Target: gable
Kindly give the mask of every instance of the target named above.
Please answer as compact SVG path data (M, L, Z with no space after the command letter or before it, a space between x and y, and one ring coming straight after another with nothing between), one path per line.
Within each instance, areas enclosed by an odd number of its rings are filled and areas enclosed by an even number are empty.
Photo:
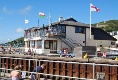
M77 21L76 20L72 18L69 18L63 21L68 21L79 22Z

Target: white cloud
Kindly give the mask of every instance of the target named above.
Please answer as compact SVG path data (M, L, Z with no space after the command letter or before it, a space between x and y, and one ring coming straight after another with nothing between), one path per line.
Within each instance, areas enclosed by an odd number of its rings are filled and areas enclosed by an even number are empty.
M16 31L16 32L21 33L25 32L24 31L24 29L20 28L19 27Z
M24 8L17 11L23 14L28 14L29 12L30 10L31 12L32 6L27 6Z
M30 10L31 12L32 6L27 6L21 9L15 10L10 10L4 6L2 9L2 12L7 14L18 13L16 12L23 14L28 14L29 12Z
M4 6L2 10L2 12L8 14L12 14L14 12L11 10L9 10Z

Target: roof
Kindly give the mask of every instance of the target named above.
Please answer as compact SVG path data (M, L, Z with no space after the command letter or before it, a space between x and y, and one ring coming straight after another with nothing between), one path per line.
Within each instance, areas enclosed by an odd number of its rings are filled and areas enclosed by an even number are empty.
M80 27L90 28L90 25L90 24L81 23L77 21L73 18L72 17L70 18L56 22L51 23L51 26L60 25L73 26L73 27L76 26L80 26L78 27L82 26ZM94 28L94 36L95 34L94 38L97 40L112 40L116 41L116 39L101 29L99 28L97 28L93 26L91 26L91 28ZM37 27L33 27L27 30L32 30L33 29L34 30L39 29L43 29L38 27ZM49 27L49 25L46 25L45 28ZM104 36L103 34L104 32ZM100 36L99 37L99 35L100 35ZM105 38L105 36L106 36L106 37Z
M51 26L58 25L62 25L75 26L80 26L84 27L89 28L90 26L89 24L81 23L77 21L73 18L72 17L70 18L56 22L51 23ZM43 27L38 28L40 27L33 27L26 30L37 29L41 29ZM47 27L49 27L49 25L44 26ZM96 27L91 26L92 27L94 28Z
M110 40L117 41L117 39L113 37L109 34L103 30L99 28L94 28L94 39L97 40Z
M86 27L90 27L90 25L89 24L81 23L72 18L70 18L60 21L52 23L51 22L52 27L54 25L62 25L75 26L79 26ZM92 25L91 27L93 27ZM48 28L48 25L47 26Z

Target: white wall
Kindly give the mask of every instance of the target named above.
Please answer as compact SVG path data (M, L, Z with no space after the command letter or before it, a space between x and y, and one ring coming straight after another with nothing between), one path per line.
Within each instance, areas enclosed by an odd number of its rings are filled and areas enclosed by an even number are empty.
M96 46L100 47L101 44L103 47L107 47L112 46L110 47L115 47L115 45L110 45L112 44L110 43L115 41L105 40L92 40L90 43L92 44L89 46Z
M79 43L83 45L84 47L85 45L86 44L82 42L85 41L85 34L81 33L75 33L75 27L70 26L66 26L66 35L68 36L77 43Z
M110 43L115 41L107 40L94 40L94 35L91 35L91 39L90 36L90 29L88 28L86 28L86 46L96 46L97 43L98 46L102 45L104 47L109 47L109 46L113 47L116 45L110 45L112 44ZM85 43L82 42L85 41L85 34L79 33L75 33L75 27L69 26L66 27L66 32L67 36L71 37L73 40L76 40L76 43L81 43L83 47L84 45L85 47Z

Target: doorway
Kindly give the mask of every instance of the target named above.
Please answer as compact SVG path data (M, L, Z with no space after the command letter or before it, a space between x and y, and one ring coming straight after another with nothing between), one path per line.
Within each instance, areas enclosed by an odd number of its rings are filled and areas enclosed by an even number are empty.
M50 53L57 53L57 41L55 40L50 40Z

